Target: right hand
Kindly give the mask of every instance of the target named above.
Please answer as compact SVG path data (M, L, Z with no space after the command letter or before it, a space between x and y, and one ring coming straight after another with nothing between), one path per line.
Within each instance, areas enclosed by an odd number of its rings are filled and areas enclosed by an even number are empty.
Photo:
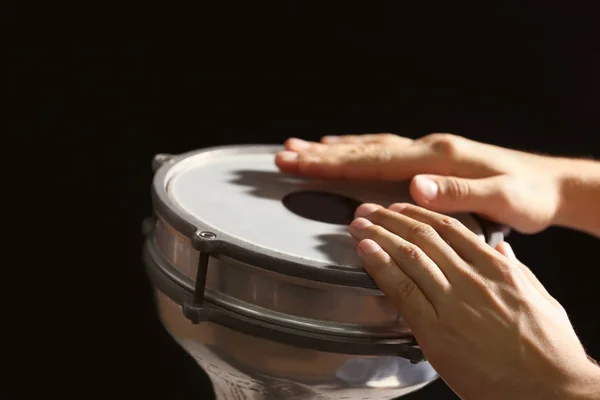
M582 346L565 310L547 291L527 266L517 260L507 243L503 242L493 249L457 220L414 205L395 204L387 208L374 204L362 204L357 210L348 230L358 243L357 251L368 273L406 321L428 361L453 391L462 399L511 400L529 399L566 400L600 399L600 368Z
M278 152L275 162L282 172L321 178L400 180L412 179L410 192L416 204L440 213L472 212L493 221L510 226L521 233L537 233L552 225L561 209L562 176L565 170L564 161L558 158L527 153L478 142L450 134L431 134L415 140L390 134L374 134L353 136L323 137L320 143L291 138L286 141L286 151Z

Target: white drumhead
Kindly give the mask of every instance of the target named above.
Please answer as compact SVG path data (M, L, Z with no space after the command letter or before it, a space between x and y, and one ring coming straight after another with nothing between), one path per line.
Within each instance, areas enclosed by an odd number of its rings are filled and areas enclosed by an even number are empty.
M301 263L332 265L349 268L362 268L360 260L356 254L356 244L347 231L347 225L318 221L301 216L291 211L284 203L285 197L295 192L315 191L342 195L363 202L371 202L387 206L395 202L411 202L407 183L360 183L356 182L306 179L290 176L280 173L274 162L274 149L262 146L240 148L236 151L220 151L195 154L180 161L171 168L167 176L166 190L171 202L185 214L192 224L198 222L213 229L215 233L222 232L260 250ZM483 238L483 234L477 221L468 213L455 216L472 230ZM320 207L318 198L311 207Z

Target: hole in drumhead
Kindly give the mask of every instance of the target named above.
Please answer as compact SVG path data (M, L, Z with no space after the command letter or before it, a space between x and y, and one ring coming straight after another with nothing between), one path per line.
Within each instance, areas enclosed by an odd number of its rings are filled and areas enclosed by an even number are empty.
M362 203L351 198L342 195L325 192L315 191L303 191L291 193L285 196L282 201L286 208L295 214L308 219L331 224L348 225L353 221L356 208Z

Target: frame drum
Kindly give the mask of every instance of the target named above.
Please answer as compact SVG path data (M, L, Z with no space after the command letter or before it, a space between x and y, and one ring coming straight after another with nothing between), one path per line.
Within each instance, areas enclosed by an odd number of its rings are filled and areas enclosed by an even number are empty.
M388 206L396 202L412 202L406 182L356 182L311 179L281 174L275 165L274 156L281 146L243 145L203 149L179 155L157 155L153 161L154 177L152 187L153 216L144 221L144 262L155 291L156 306L161 322L176 341L194 358L210 377L217 399L392 399L419 389L436 379L437 373L426 360L398 311L388 302L362 267L347 227L357 206L366 201ZM506 230L469 214L456 214L459 220L492 246L503 239Z

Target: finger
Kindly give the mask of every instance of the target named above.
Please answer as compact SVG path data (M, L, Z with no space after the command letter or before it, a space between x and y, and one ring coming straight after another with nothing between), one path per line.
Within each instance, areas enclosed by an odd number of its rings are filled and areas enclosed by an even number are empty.
M434 307L443 302L444 294L448 292L450 288L450 284L442 272L434 262L417 246L388 231L380 226L372 224L369 220L362 218L358 218L352 222L349 228L349 232L357 241L361 241L365 239L370 239L377 243L386 253L388 253L405 274L413 280Z
M281 151L276 154L275 159L275 163L278 168L284 173L289 174L299 174L298 165L298 153L291 151Z
M302 174L305 169L310 166L312 157L311 156L311 152L319 151L319 149L325 148L325 145L318 143L306 141L295 138L290 138L284 143L285 150L277 153L275 157L275 163L282 172L289 174Z
M419 205L440 213L471 212L484 215L494 220L501 220L506 210L506 176L501 176L479 179L471 179L448 176L426 175L417 175L412 180L410 187L410 193L415 202Z
M362 143L360 144L375 143L385 143L394 142L406 145L412 143L413 139L408 138L388 133L381 133L377 134L346 135L336 136L325 136L321 138L321 143L330 144L335 144L346 143L355 144Z
M508 258L516 263L528 280L539 293L554 304L556 305L559 304L556 299L551 296L547 290L533 273L527 266L519 261L516 256L509 243L503 241L496 246L496 250Z
M445 240L438 233L433 226L437 222L432 219L428 220L424 218L420 221L404 214L372 204L362 204L356 211L355 216L362 217L411 243L419 247L440 269L451 284L457 275L457 270L465 271L468 267L465 262Z
M494 256L495 252L490 246L471 230L458 221L456 218L429 210L419 206L405 203L397 203L390 206L389 209L432 227L455 252L464 260L471 263L479 263L487 265L489 260L490 255Z
M298 174L298 154L294 151L279 151L275 156L275 163L281 172L288 174Z
M292 138L285 143L286 150L277 154L275 158L275 162L282 172L321 178L344 179L361 179L394 180L408 179L418 173L443 173L444 164L439 162L440 155L430 147L422 143L418 145L413 144L389 143L354 144L350 143L330 144L307 142ZM289 153L294 151L297 155Z
M518 260L512 248L509 244L508 242L499 242L495 249L505 256L512 260L517 261L519 261Z
M301 139L295 138L290 138L285 141L284 145L287 150L299 152L310 150L314 150L325 149L326 147L324 144L316 142L306 141Z
M354 216L355 220L357 218L364 217L367 215L380 209L384 209L384 207L378 204L368 203L362 203L355 211Z
M357 252L363 263L367 272L373 279L377 285L390 301L395 305L402 316L413 331L418 330L429 321L433 321L436 316L435 309L420 289L414 282L396 263L391 256L374 241L370 239L365 239L359 242Z

